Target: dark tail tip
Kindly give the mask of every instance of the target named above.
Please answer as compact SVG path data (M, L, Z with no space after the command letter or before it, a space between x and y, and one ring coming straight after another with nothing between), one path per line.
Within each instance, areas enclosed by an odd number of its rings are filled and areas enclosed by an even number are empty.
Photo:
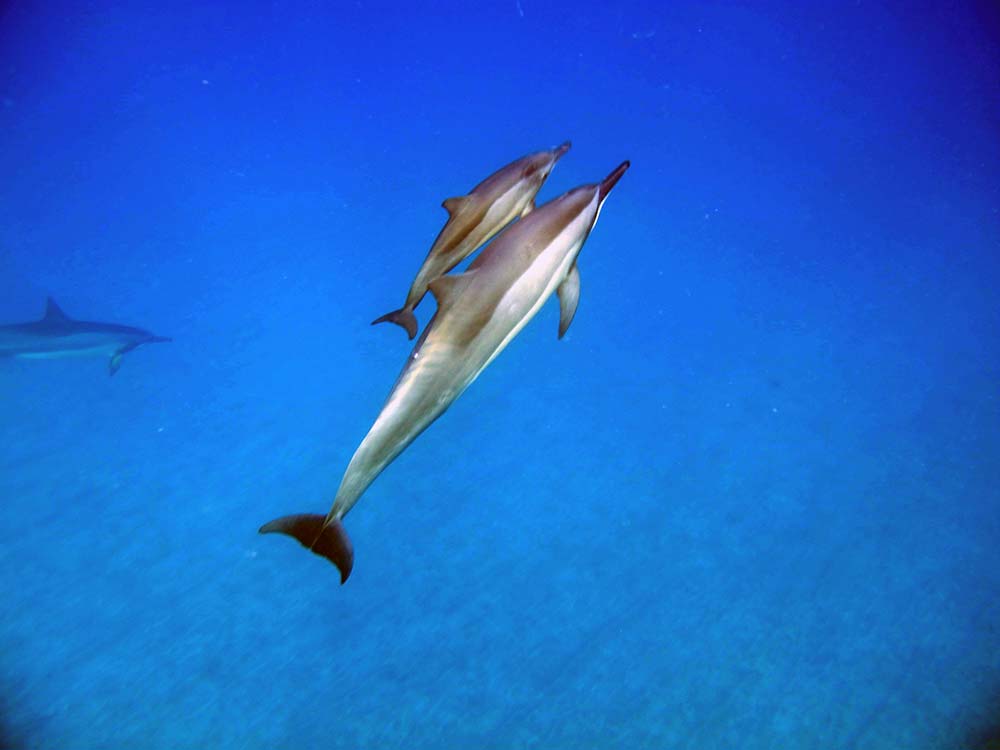
M260 528L259 532L263 534L279 532L297 539L302 545L316 554L325 557L335 564L340 571L342 584L348 579L353 567L353 547L344 527L338 519L327 522L326 517L318 514L300 514L286 516L273 520Z
M630 166L630 161L626 160L613 170L600 184L600 200L603 200Z
M404 328L408 335L409 339L414 339L417 333L418 323L413 312L406 308L391 312L372 321L372 326L384 322L392 322Z
M571 149L572 143L569 141L565 141L560 145L553 150L553 155L555 159L559 159L563 155Z

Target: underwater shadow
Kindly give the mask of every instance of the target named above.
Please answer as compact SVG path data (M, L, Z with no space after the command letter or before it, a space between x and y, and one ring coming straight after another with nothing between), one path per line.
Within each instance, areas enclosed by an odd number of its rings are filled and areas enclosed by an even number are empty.
M0 750L23 750L28 747L28 744L23 736L13 728L9 718L10 714L6 689L0 692Z
M965 734L964 741L962 747L968 750L1000 750L1000 683L991 692L990 697L986 703L986 709L983 713L984 721L977 726L971 727Z
M991 725L983 730L972 733L963 746L971 750L1000 750L1000 714L992 720Z
M0 750L24 750L30 747L41 747L45 745L41 735L44 727L44 718L35 719L25 716L22 701L18 698L23 691L17 689L18 682L5 663L0 668ZM38 734L33 738L28 735Z

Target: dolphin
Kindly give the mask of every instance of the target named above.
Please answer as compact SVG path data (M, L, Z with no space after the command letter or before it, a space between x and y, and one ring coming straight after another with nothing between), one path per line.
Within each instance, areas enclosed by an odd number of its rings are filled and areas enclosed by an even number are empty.
M449 212L449 219L438 235L409 289L404 306L373 321L372 325L388 321L403 326L411 340L416 336L418 324L413 312L428 290L428 285L434 279L450 271L519 216L524 216L534 208L534 199L559 158L570 149L571 143L567 141L554 149L528 154L503 167L481 182L466 195L447 199L441 204Z
M259 528L261 533L281 532L297 539L303 546L335 563L344 583L353 568L353 548L341 521L377 476L466 389L536 313L555 291L560 299L559 337L563 337L576 312L580 287L576 258L595 224L606 197L630 165L626 160L599 183L578 187L531 212L487 246L463 274L440 276L429 284L439 307L413 350L375 422L350 461L328 515L303 514L280 517Z
M109 323L79 321L69 318L49 296L45 313L41 319L33 322L0 326L0 358L8 357L44 359L77 356L109 356L109 374L114 375L120 367L122 356L142 344L150 343L169 342L170 338L158 336L139 328Z

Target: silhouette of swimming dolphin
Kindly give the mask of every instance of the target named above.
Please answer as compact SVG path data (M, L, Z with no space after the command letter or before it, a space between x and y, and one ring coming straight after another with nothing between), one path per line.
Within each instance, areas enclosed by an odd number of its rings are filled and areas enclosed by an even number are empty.
M296 538L302 545L335 563L344 583L353 568L353 548L341 521L373 481L413 440L448 408L529 321L554 292L560 297L560 339L567 330L576 312L580 288L576 259L598 218L603 202L630 164L626 160L599 183L581 186L532 211L484 249L464 274L440 276L429 284L439 307L415 347L371 429L351 459L329 513L284 516L261 526L260 533L280 532Z
M74 320L65 315L54 300L49 296L45 315L38 321L0 326L0 357L46 359L79 356L109 356L109 374L113 375L118 371L123 355L143 344L149 343L170 342L170 338L158 336L142 329L115 324Z

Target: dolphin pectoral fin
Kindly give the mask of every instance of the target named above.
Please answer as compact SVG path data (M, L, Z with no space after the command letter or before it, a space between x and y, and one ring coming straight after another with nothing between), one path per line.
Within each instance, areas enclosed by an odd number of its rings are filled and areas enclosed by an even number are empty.
M142 344L151 343L167 343L172 342L173 338L151 335L144 339L127 344L114 352L111 357L109 363L109 375L114 375L120 367L123 355L133 350Z
M580 289L580 275L575 262L557 290L560 306L560 318L558 338L562 339L569 327L575 315L579 301Z
M529 214L535 207L535 203L533 199L527 203L525 207L520 214L520 218L523 218Z
M386 314L372 321L372 325L384 322L391 322L403 327L406 331L410 340L414 339L417 333L418 327L418 322L411 310L404 307L400 309Z
M316 554L330 560L340 571L342 584L348 579L353 567L353 546L341 522L335 519L328 521L327 517L317 514L299 514L281 517L262 526L258 532L263 534L279 532L297 539L302 545Z
M433 280L428 286L429 291L433 294L437 302L439 311L449 307L467 285L476 272L474 269L460 274L452 275L443 275Z
M131 351L137 347L140 343L136 342L125 345L114 352L111 357L109 363L109 376L116 374L120 367L123 355Z
M442 203L442 207L446 209L451 216L455 216L471 199L467 196L457 196L455 197L447 198Z

